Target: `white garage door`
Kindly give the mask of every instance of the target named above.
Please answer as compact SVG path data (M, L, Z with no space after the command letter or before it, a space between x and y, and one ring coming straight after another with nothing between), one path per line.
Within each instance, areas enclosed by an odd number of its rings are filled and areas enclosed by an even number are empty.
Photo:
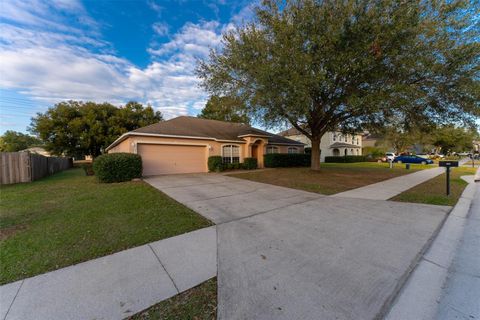
M137 153L142 156L143 168L143 176L164 174L181 173L207 172L206 157L206 146L189 146L167 145L141 144L137 144Z

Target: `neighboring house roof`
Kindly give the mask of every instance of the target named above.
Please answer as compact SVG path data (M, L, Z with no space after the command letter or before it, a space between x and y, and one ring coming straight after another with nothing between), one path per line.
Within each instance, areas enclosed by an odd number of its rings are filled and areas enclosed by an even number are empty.
M129 135L152 135L175 136L189 138L200 138L211 139L221 141L237 141L241 143L245 142L241 136L256 136L267 137L270 144L303 145L303 143L296 141L255 128L245 124L236 123L213 120L199 118L187 116L181 116L169 120L160 122L134 130L123 135L108 147L107 150L116 145Z
M340 142L336 142L329 146L329 148L361 148L361 146L347 143Z
M278 135L286 137L284 136L304 135L299 130L293 127L289 129L278 133Z
M34 153L42 155L49 156L50 154L50 152L46 151L45 148L41 147L32 147L19 151L22 152L27 152Z

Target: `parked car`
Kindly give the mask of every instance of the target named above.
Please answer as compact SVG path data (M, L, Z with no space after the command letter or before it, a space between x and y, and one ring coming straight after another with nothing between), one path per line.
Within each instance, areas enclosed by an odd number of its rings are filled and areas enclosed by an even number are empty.
M385 161L392 161L394 160L396 155L394 154L396 153L391 152L387 152L385 155Z
M414 155L402 155L404 156L399 156L394 158L393 162L398 163L410 163L427 164L431 164L435 163L431 159L427 159Z
M427 154L417 154L417 156L422 158L424 159L428 159L431 157Z

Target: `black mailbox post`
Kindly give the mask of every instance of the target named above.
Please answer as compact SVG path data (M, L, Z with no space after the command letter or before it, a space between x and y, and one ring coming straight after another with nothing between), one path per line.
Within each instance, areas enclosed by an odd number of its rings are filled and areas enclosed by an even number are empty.
M450 195L450 168L453 167L458 167L459 165L458 161L442 160L443 161L439 161L439 166L442 167L446 167L446 192L447 196Z

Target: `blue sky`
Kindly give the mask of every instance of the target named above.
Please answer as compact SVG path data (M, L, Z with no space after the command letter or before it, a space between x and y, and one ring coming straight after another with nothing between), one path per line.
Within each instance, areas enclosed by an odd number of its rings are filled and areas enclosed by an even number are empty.
M220 47L221 33L252 18L252 1L218 0L63 0L0 0L0 134L7 130L25 131L34 113L43 111L57 102L70 99L79 100L106 101L119 105L130 100L151 104L169 118L179 115L195 115L202 109L208 97L198 86L199 81L194 74L196 58L205 58L210 48Z

